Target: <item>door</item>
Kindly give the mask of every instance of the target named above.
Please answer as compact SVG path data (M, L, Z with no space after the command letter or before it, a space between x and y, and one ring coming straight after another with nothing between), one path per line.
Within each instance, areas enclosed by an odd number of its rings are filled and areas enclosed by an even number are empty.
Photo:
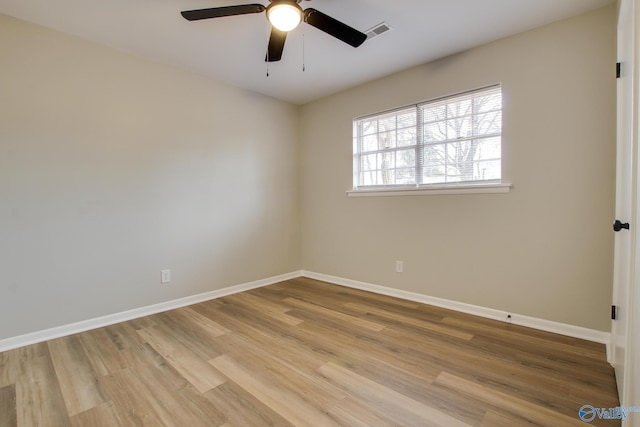
M629 229L621 228L615 234L614 276L613 281L613 304L617 309L617 319L612 321L611 346L611 362L615 369L619 395L622 401L625 393L627 375L629 334L629 299L632 294L631 289L633 267L634 239L635 228L640 225L632 221L634 214L633 204L635 199L634 172L635 159L634 138L634 23L636 0L621 0L618 20L618 61L620 65L620 77L617 81L617 148L616 171L616 219L622 223L631 223Z

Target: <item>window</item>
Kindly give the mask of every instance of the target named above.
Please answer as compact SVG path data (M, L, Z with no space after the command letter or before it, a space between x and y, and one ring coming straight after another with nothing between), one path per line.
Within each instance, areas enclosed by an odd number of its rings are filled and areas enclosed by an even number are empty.
M501 87L498 85L356 119L353 123L354 190L424 188L432 186L490 183L499 183L501 179L501 156L502 100Z

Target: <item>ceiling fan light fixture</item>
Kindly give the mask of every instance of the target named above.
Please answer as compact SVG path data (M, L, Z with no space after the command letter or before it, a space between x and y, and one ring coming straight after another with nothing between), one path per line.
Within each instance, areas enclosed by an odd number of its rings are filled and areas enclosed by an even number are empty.
M303 11L297 3L291 2L281 2L279 3L273 3L267 7L267 17L272 26L281 31L286 32L293 30L299 25L302 20Z

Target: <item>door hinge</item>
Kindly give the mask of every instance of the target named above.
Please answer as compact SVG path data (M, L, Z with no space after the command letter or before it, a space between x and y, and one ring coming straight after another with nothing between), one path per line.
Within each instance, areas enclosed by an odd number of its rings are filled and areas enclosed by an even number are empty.
M617 320L618 318L618 308L616 305L612 305L611 308L611 319L613 320Z
M622 63L618 62L616 64L616 78L620 78L621 76L621 64Z

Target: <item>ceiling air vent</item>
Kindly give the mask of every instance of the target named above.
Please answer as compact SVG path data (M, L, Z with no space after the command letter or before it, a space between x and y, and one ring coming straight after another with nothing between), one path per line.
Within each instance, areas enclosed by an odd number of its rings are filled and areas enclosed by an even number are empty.
M386 22L383 22L365 31L365 33L367 36L367 40L369 40L373 38L381 35L384 33L388 32L391 28Z

